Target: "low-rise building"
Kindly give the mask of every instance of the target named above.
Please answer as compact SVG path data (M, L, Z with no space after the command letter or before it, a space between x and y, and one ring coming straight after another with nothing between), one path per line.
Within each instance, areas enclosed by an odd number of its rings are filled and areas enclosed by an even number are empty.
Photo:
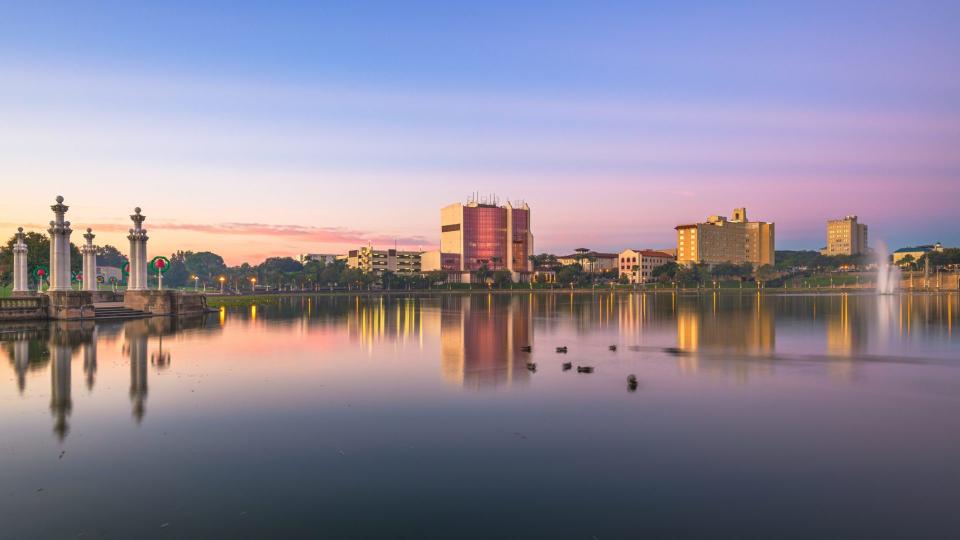
M557 261L562 265L580 264L585 272L592 273L600 273L617 269L618 263L618 254L614 253L603 253L592 251L579 253L557 257Z
M626 249L618 255L618 263L619 276L626 276L631 283L643 283L653 280L652 273L655 268L674 261L674 257L670 254L649 249Z
M109 266L97 266L97 282L109 284L114 283L121 283L123 280L123 274L121 268Z
M308 262L313 261L319 262L325 265L328 264L333 264L338 258L338 254L303 253L299 257L299 261L302 265Z
M421 273L421 251L403 251L395 249L378 250L368 246L355 250L349 251L347 255L347 265L351 268L357 268L364 272L379 274L388 271L398 274L412 275Z
M893 264L900 265L919 261L921 257L931 252L943 252L943 247L939 242L935 244L901 248L893 252Z

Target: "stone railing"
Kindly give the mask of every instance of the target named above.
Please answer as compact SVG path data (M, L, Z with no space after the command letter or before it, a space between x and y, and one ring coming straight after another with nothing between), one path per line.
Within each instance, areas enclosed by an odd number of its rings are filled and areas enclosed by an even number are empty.
M10 297L6 298L0 298L0 310L17 309L17 310L26 309L39 309L44 307L43 300L39 297Z
M33 297L16 297L0 298L0 321L9 320L30 320L43 319L47 318L47 310L48 302L46 296L35 296Z

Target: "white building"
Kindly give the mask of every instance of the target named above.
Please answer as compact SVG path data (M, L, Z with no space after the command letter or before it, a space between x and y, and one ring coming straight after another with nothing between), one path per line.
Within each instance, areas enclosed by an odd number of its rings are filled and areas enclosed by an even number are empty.
M333 254L311 253L304 253L299 256L299 261L303 264L312 261L316 261L325 265L334 263L337 259L339 255Z
M674 261L674 257L670 254L649 249L626 249L619 254L619 275L628 277L631 283L644 283L652 280L652 273L655 268Z

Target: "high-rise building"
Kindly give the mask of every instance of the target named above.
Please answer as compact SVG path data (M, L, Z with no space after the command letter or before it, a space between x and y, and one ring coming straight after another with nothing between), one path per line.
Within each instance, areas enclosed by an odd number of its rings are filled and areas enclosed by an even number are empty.
M364 272L369 272L381 275L385 270L398 274L421 274L421 251L402 251L394 249L380 250L368 246L355 250L349 250L347 257L347 267L356 268Z
M677 262L688 265L699 263L712 264L727 263L740 264L748 262L758 266L774 264L775 241L775 224L771 222L752 222L747 219L746 208L736 208L730 220L723 216L710 216L706 222L677 226Z
M440 259L455 262L457 268L442 268L450 272L458 272L464 277L486 265L490 270L506 270L511 272L514 281L525 281L533 270L529 258L533 253L533 236L531 232L531 215L529 206L524 202L516 208L510 203L500 206L496 199L480 202L472 200L466 204L456 203L441 209L441 236ZM458 258L443 256L458 255Z
M827 221L827 241L826 246L820 253L831 256L840 255L860 255L868 252L868 230L867 225L858 223L858 217L853 215L838 219Z

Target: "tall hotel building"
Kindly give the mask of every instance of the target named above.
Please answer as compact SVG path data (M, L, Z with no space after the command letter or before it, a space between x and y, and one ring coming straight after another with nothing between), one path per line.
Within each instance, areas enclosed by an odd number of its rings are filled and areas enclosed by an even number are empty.
M854 215L839 219L827 221L827 245L821 253L828 256L843 255L857 255L866 254L868 250L868 232L867 225L858 222L858 217Z
M460 281L469 281L471 273L479 269L485 264L492 270L509 270L515 282L528 280L533 268L529 258L533 253L533 236L531 232L531 210L525 202L516 208L509 202L501 206L496 199L480 202L472 200L466 204L457 203L441 208L441 244L439 252L425 254L424 271L440 269L452 274L459 274Z
M710 216L706 222L677 226L677 263L689 265L699 263L711 264L728 263L740 264L750 263L757 267L774 264L775 242L775 224L771 222L754 222L748 221L745 208L736 208L730 220L723 216Z

